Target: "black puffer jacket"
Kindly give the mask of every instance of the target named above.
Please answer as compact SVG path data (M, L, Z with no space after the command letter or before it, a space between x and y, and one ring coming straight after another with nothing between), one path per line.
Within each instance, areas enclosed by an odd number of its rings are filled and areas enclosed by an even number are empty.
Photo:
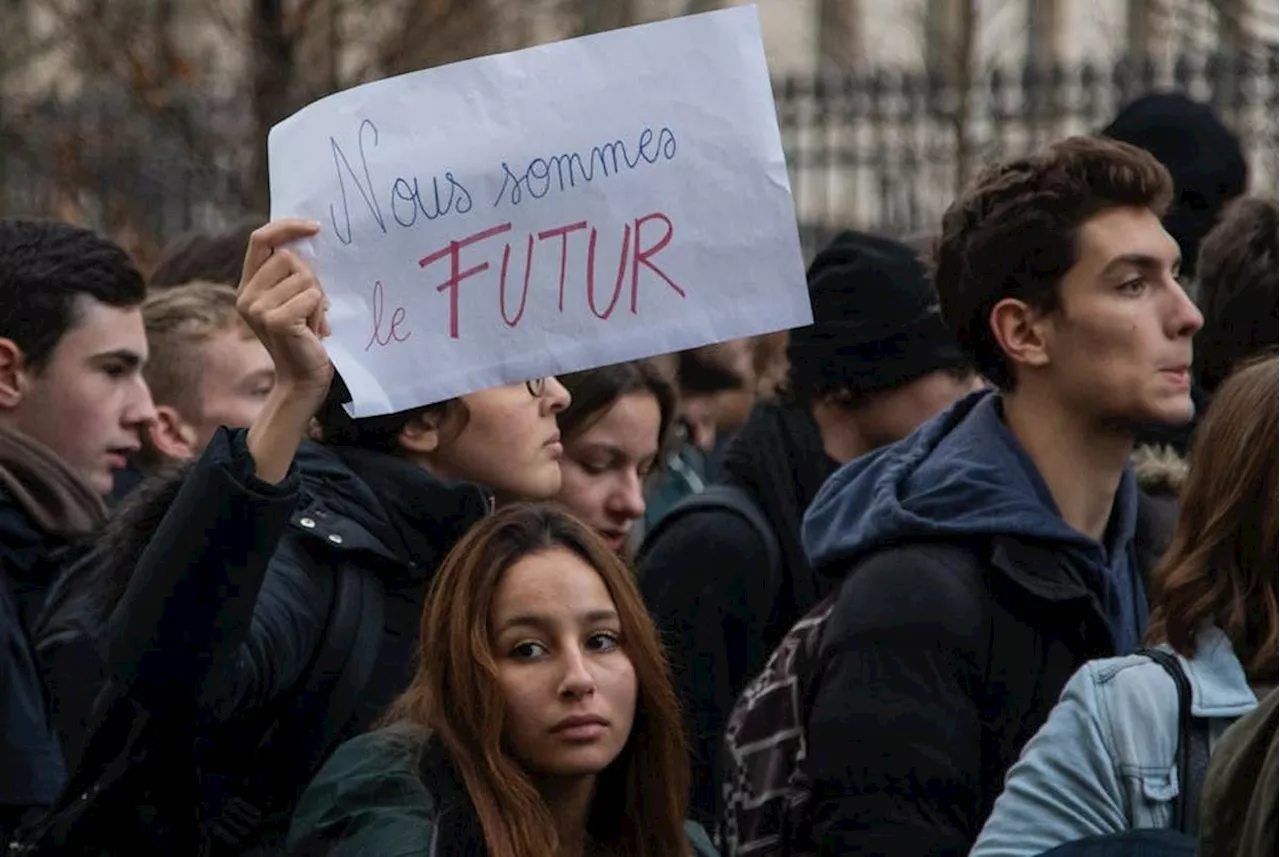
M106 653L107 700L133 708L150 721L141 741L165 747L164 754L200 770L196 799L208 820L222 794L237 788L207 774L228 756L238 754L274 725L272 742L288 746L293 767L276 785L285 805L265 807L270 817L255 841L270 850L283 834L293 799L338 741L368 729L411 678L421 606L433 571L453 543L489 510L489 498L476 486L442 484L420 469L388 455L305 444L288 481L275 487L254 479L242 432L221 431L189 474L168 489L173 498L157 528L125 527L137 540L117 540L97 573L87 575L94 597L65 597L66 612L51 615L41 654L55 663L59 646ZM312 689L310 670L322 657L338 574L372 576L382 596L383 627L373 633L372 670L354 711L326 746L304 746L308 737L321 735L335 678ZM179 822L158 850L191 854L186 820ZM83 776L90 778L101 756L94 748L117 737L90 735ZM166 498L164 489L150 492L149 507L136 510L144 517ZM91 612L112 601L121 593L108 622ZM84 646L83 634L102 633L106 645ZM79 674L91 674L94 665L80 663Z
M981 394L966 399L905 441L838 471L815 500L805 521L805 541L817 569L844 581L822 638L822 666L807 724L808 755L803 768L813 784L812 797L791 853L905 856L967 855L1023 745L1044 722L1067 680L1085 660L1132 651L1146 628L1145 573L1169 536L1157 530L1131 473L1122 475L1109 532L1102 545L1066 526L1034 465L1001 421L998 398Z

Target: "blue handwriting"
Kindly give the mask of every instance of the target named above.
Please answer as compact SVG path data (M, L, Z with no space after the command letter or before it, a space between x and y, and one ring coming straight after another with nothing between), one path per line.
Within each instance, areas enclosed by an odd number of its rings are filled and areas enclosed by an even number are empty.
M514 170L506 161L502 162L503 184L492 205L496 208L505 198L512 206L521 204L526 194L537 200L547 195L553 187L561 191L596 180L598 168L602 177L637 168L643 162L654 165L659 159L672 160L677 152L677 137L671 129L663 127L655 134L652 128L646 127L641 132L635 146L634 157L622 140L617 140L592 147L585 159L581 153L563 153L544 158L534 158L521 170Z
M447 191L447 199L442 199L442 182L439 176L431 176L429 193L424 194L422 183L417 176L395 176L387 191L392 218L400 227L407 228L414 226L420 215L430 221L451 213L466 214L473 206L471 194L450 170L443 171L443 189ZM336 235L343 244L352 244L353 236L348 181L353 183L374 222L383 234L387 234L388 224L370 172L366 147L369 142L376 148L379 137L377 126L367 118L360 125L357 136L359 166L363 176L363 182L335 137L329 138L341 196L341 219L335 203L330 204L331 221Z

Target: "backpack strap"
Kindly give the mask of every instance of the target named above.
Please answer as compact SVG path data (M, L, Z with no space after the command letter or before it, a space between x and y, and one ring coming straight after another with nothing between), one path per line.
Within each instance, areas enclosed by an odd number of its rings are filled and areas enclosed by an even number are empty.
M838 587L804 616L786 634L761 671L737 696L719 743L720 799L716 836L725 855L781 853L800 827L802 811L812 793L812 784L802 766L808 754L807 723L827 654L821 646L825 627L838 597Z
M1177 688L1179 703L1178 774L1179 797L1174 809L1173 827L1184 834L1195 835L1198 829L1200 795L1203 788L1209 760L1209 733L1207 720L1193 716L1191 712L1191 687L1179 660L1175 655L1161 649L1143 648L1137 651L1163 668Z
M647 534L636 561L636 566L641 567L643 557L664 531L681 518L705 510L731 511L747 522L763 542L768 560L771 578L781 585L786 583L782 574L783 558L780 544L770 522L745 490L734 484L712 484L701 492L686 496L661 518Z
M253 840L264 820L265 814L281 807L263 806L284 792L283 784L303 770L313 772L328 757L361 699L380 652L385 618L384 592L374 574L352 563L341 563L335 566L333 595L320 649L315 655L302 686L295 690L293 702L286 708L278 722L287 730L299 724L314 723L317 701L322 701L325 713L319 723L302 736L287 739L286 758L272 757L267 747L283 737L277 727L269 730L259 749L267 752L270 764L259 764L247 782L238 787L232 786L231 793L205 822L210 837L222 845L239 847Z
M313 761L320 764L331 752L343 728L354 714L380 654L385 622L385 597L380 583L373 574L352 564L342 568L336 578L333 613L320 654L302 696L312 696L327 691L329 700L324 719L316 734L318 740L310 745L319 749L319 757Z

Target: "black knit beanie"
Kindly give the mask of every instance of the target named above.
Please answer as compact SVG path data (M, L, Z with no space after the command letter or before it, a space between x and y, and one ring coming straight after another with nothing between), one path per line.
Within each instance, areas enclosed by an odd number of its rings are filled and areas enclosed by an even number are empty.
M1184 271L1195 271L1200 242L1216 223L1218 213L1225 203L1243 194L1247 186L1248 172L1240 141L1223 123L1209 106L1193 101L1180 93L1145 95L1126 106L1102 132L1104 136L1147 150L1169 170L1174 184L1174 198L1163 224L1180 246Z
M937 296L923 264L911 247L887 238L845 230L813 260L807 276L815 323L792 331L788 350L793 393L807 399L843 389L862 396L897 388L934 371L963 368L968 363L940 315Z

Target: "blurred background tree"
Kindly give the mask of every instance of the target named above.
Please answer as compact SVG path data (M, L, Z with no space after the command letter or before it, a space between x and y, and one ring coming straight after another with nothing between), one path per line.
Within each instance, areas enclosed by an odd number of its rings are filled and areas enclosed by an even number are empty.
M0 215L48 215L98 226L145 260L179 231L215 228L268 207L266 140L269 127L318 97L374 79L482 55L684 14L706 12L741 0L189 0L1 0L0 25ZM1145 90L1175 88L1213 102L1245 137L1261 188L1276 186L1276 9L1275 0L760 0L760 12L801 226L808 245L839 225L902 232L929 226L954 192L984 159L1059 135L1098 128L1119 103Z

